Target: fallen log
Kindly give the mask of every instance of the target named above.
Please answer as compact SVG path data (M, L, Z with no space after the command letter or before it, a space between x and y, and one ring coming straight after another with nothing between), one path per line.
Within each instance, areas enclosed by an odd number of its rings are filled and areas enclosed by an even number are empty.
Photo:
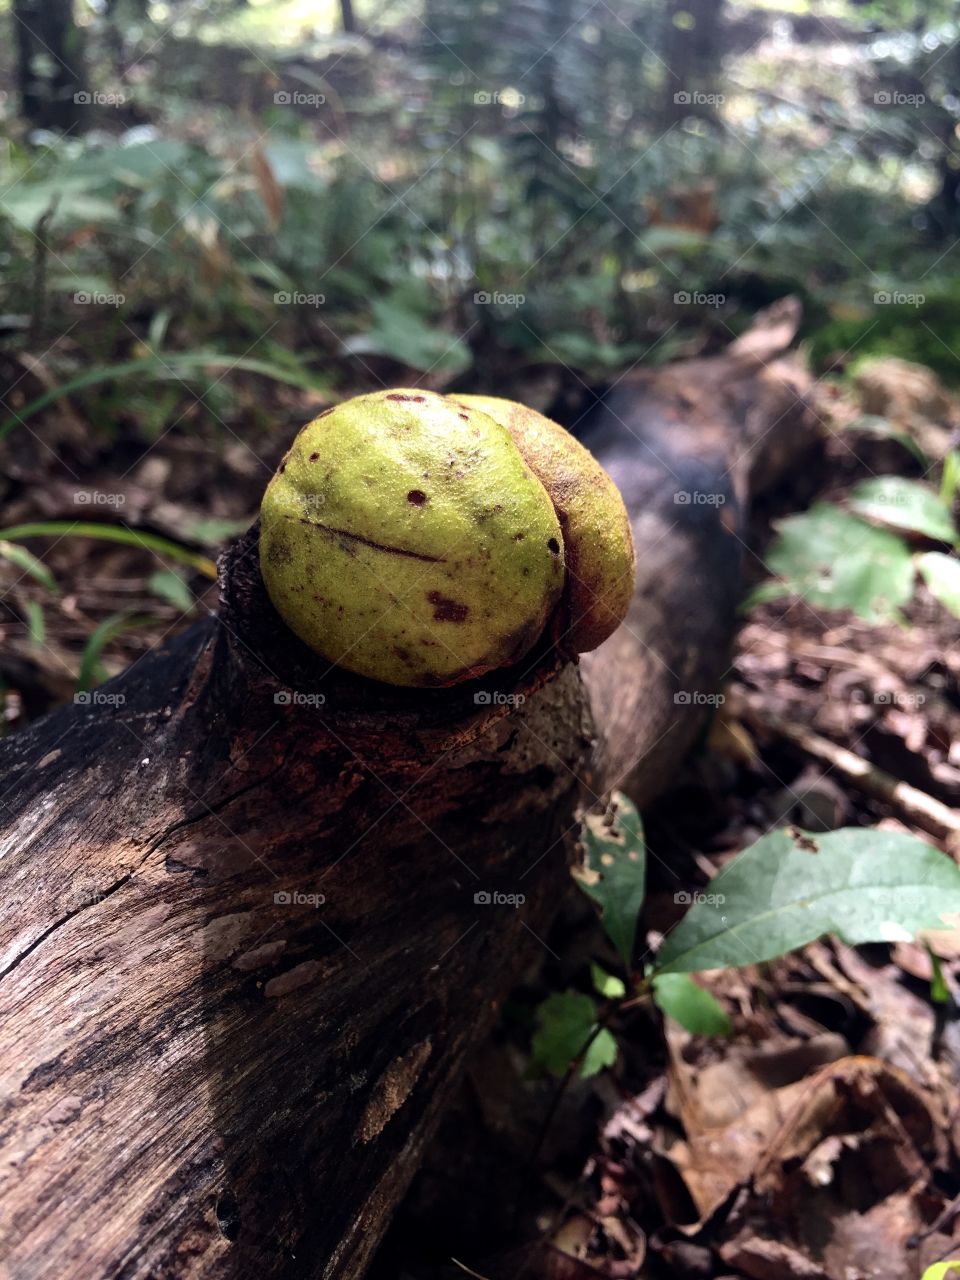
M449 690L415 691L378 686L321 663L279 622L260 583L254 528L221 561L221 611L152 652L119 677L0 745L5 833L0 851L0 1229L4 1274L17 1278L360 1277L413 1171L448 1089L542 934L565 890L577 810L626 782L642 804L669 780L703 720L695 693L712 689L724 671L738 594L745 483L733 456L749 442L742 423L721 404L706 436L630 388L598 408L588 438L621 487L633 518L640 563L635 600L623 629L577 668L543 645L515 668ZM761 360L727 365L738 386L768 376ZM810 415L791 390L780 423L793 433ZM693 480L714 502L676 501Z

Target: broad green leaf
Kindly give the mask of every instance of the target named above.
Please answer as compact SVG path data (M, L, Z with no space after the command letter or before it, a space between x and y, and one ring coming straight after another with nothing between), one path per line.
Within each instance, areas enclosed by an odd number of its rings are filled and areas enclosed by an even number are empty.
M598 994L607 999L622 999L626 993L626 986L622 979L611 974L595 963L591 963L591 977L594 988Z
M66 520L29 523L0 530L0 540L7 539L13 541L38 537L49 537L80 536L115 542L150 551L188 565L215 580L217 575L216 566L212 560L161 536L140 532L123 526Z
M940 552L930 552L919 556L917 560L917 566L931 594L955 616L960 617L960 558Z
M851 509L860 515L940 541L953 542L957 535L951 512L938 495L923 483L891 475L870 478L857 485L851 493L850 502Z
M152 574L148 580L148 588L152 594L166 601L183 612L189 612L196 603L196 599L180 575L172 570L158 570Z
M584 1055L578 1073L586 1079L613 1064L617 1056L616 1042L606 1028L597 1032L597 1012L595 1003L588 995L572 991L551 994L536 1010L537 1029L533 1037L531 1049L533 1063L556 1075L563 1075L579 1057Z
M614 818L612 825L607 820L607 815L586 814L582 823L580 839L584 850L583 864L573 872L582 890L600 906L603 927L628 970L631 966L638 918L645 897L646 853L642 822L636 808L626 796L616 791L613 796Z
M663 1013L671 1017L691 1033L704 1035L728 1035L731 1030L730 1020L724 1009L711 993L702 988L685 972L659 974L653 978L652 986L654 1001Z
M655 973L690 972L762 962L807 944L826 934L834 934L851 944L909 940L921 929L939 927L947 914L960 912L960 867L940 851L911 835L852 827L813 836L790 828L770 833L741 854L711 881L709 897L699 899L666 939L656 960Z
M813 605L831 609L849 608L869 622L890 619L913 596L914 568L907 546L896 535L870 525L828 503L819 503L807 512L779 521L778 537L767 557L768 568L783 581L784 590L806 598Z
M392 299L383 299L372 302L373 325L366 333L347 339L343 345L347 352L360 355L369 354L386 356L417 370L452 374L461 373L473 363L470 350L462 339L443 329L433 326Z
M0 540L0 558L7 560L26 575L31 577L52 592L58 592L58 587L56 581L51 571L40 559L27 549L18 545L11 541Z

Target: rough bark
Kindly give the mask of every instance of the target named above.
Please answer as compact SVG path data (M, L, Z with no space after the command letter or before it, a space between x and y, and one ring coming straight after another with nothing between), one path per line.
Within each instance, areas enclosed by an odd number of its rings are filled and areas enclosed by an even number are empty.
M255 529L224 558L222 611L140 661L121 677L0 746L4 778L0 913L0 1229L7 1271L17 1278L359 1277L418 1161L445 1092L542 934L564 888L576 808L628 777L641 802L664 784L697 730L701 709L674 694L711 688L724 669L737 598L741 502L727 465L742 430L733 416L699 458L687 450L704 436L664 426L635 390L598 411L594 447L619 480L634 517L641 565L635 606L621 633L578 668L542 648L518 667L477 684L436 692L392 690L323 666L278 622L258 579ZM677 504L672 494L694 474L728 502ZM477 902L480 892L524 896L521 905Z

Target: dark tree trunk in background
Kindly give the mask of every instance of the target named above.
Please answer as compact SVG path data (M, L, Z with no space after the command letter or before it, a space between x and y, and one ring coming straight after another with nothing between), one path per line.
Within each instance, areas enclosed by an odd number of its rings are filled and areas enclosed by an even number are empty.
M16 35L18 67L17 72L22 114L35 127L68 132L78 124L84 105L75 101L75 95L86 91L80 36L74 23L71 0L13 0L13 21Z
M715 104L709 101L710 97L722 92L722 60L725 52L723 6L715 0L671 0L664 14L665 28L661 55L666 66L663 94L663 118L667 124L691 115L712 118L716 113Z
M340 0L342 27L343 31L347 33L355 33L357 29L356 20L352 0Z

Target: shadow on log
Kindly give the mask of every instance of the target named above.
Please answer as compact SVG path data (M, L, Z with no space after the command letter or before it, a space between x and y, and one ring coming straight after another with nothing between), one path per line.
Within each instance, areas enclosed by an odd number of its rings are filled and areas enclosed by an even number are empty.
M0 939L2 1046L0 1221L6 1272L18 1279L360 1277L413 1171L450 1085L540 939L565 889L578 805L595 803L624 781L642 804L667 782L700 726L700 708L683 694L713 688L725 669L738 595L746 465L731 465L762 427L811 440L812 416L791 387L749 427L718 398L708 425L652 378L647 386L624 386L599 409L587 439L620 485L634 521L640 564L636 597L625 627L578 668L542 648L517 667L447 691L392 690L327 667L290 635L269 606L258 575L254 528L221 561L222 611L139 661L123 675L1 745L4 821ZM718 385L748 387L769 375L762 358L733 354L708 371ZM724 501L676 501L692 484Z

